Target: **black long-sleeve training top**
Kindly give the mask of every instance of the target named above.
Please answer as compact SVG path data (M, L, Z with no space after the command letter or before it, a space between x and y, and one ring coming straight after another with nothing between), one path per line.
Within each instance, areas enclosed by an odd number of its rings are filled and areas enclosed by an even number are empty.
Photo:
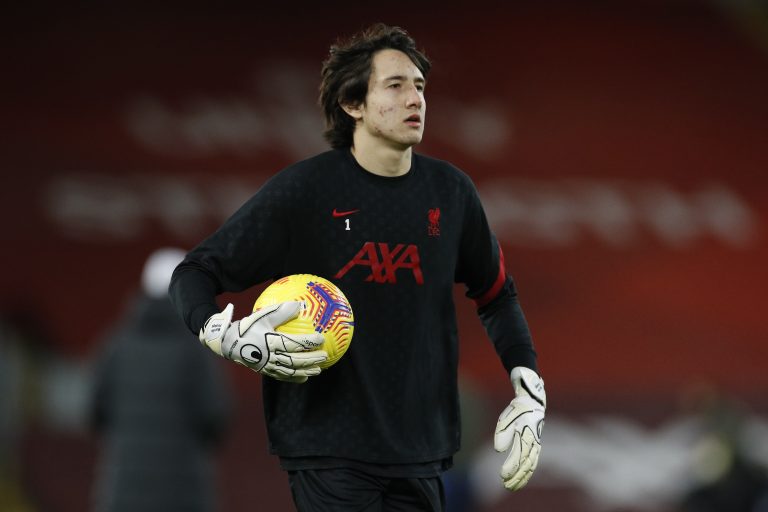
M175 271L169 293L188 327L197 335L207 318L220 310L214 297L223 292L237 292L286 275L304 273L320 275L336 283L350 300L355 316L354 337L347 353L338 363L302 385L263 379L263 398L271 452L280 456L286 468L324 466L322 461L343 460L392 467L433 467L435 461L447 461L459 449L460 429L457 383L458 345L453 289L455 282L466 284L466 295L477 303L478 313L507 372L517 365L536 369L536 355L512 279L507 275L499 245L490 228L474 185L465 173L446 162L414 153L410 172L398 177L381 177L361 168L348 149L328 151L285 168L271 179L213 234L193 249Z

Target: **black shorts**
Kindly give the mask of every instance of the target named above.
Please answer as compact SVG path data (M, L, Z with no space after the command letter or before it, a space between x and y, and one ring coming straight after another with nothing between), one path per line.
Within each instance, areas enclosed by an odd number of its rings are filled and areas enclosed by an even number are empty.
M335 468L331 469L316 469L288 471L291 492L298 512L332 512L336 511L353 512L443 512L445 508L445 499L443 485L440 477L422 478L398 478L375 476L352 468Z

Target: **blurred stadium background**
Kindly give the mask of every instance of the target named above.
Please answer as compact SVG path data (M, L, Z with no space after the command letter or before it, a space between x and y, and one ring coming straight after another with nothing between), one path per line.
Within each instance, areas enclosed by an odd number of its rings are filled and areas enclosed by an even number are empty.
M455 162L475 179L516 281L535 339L551 402L540 469L525 491L512 495L501 492L495 474L499 461L489 446L496 416L511 397L510 385L469 303L457 287L462 337L462 379L466 396L465 445L451 478L452 491L473 490L472 511L677 511L684 497L727 476L740 452L762 472L768 464L768 326L765 293L768 275L768 5L763 1L491 2L356 5L324 2L238 9L153 9L92 3L83 9L29 7L3 16L1 156L3 244L0 287L0 424L2 428L0 510L86 511L99 443L85 426L90 357L134 291L146 256L160 245L189 248L218 225L271 174L291 162L323 150L321 118L315 103L320 63L334 39L377 21L404 26L433 59L425 140L418 151ZM259 379L243 369L227 367L238 393L236 425L218 458L221 511L290 510L289 489L276 460L268 456L261 409ZM259 291L234 298L240 312L246 311Z

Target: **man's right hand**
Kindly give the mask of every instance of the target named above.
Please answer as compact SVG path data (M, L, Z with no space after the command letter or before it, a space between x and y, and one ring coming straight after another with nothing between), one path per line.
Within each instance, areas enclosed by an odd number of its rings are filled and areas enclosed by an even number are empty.
M317 375L322 371L318 365L327 359L327 352L318 349L324 342L322 334L317 333L288 335L274 331L277 327L298 316L302 303L297 301L292 301L265 307L238 321L232 322L233 306L230 302L222 312L213 315L208 319L199 334L200 341L211 350L221 356L243 365L255 371L279 380L297 383L305 382L309 376Z

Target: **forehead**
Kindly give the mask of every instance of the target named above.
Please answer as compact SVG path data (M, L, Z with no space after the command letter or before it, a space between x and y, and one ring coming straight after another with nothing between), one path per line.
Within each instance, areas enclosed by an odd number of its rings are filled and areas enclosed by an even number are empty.
M396 76L411 79L424 79L423 74L409 57L404 53L398 50L390 49L385 49L377 52L374 56L372 62L371 79L376 80L384 80L390 77Z

